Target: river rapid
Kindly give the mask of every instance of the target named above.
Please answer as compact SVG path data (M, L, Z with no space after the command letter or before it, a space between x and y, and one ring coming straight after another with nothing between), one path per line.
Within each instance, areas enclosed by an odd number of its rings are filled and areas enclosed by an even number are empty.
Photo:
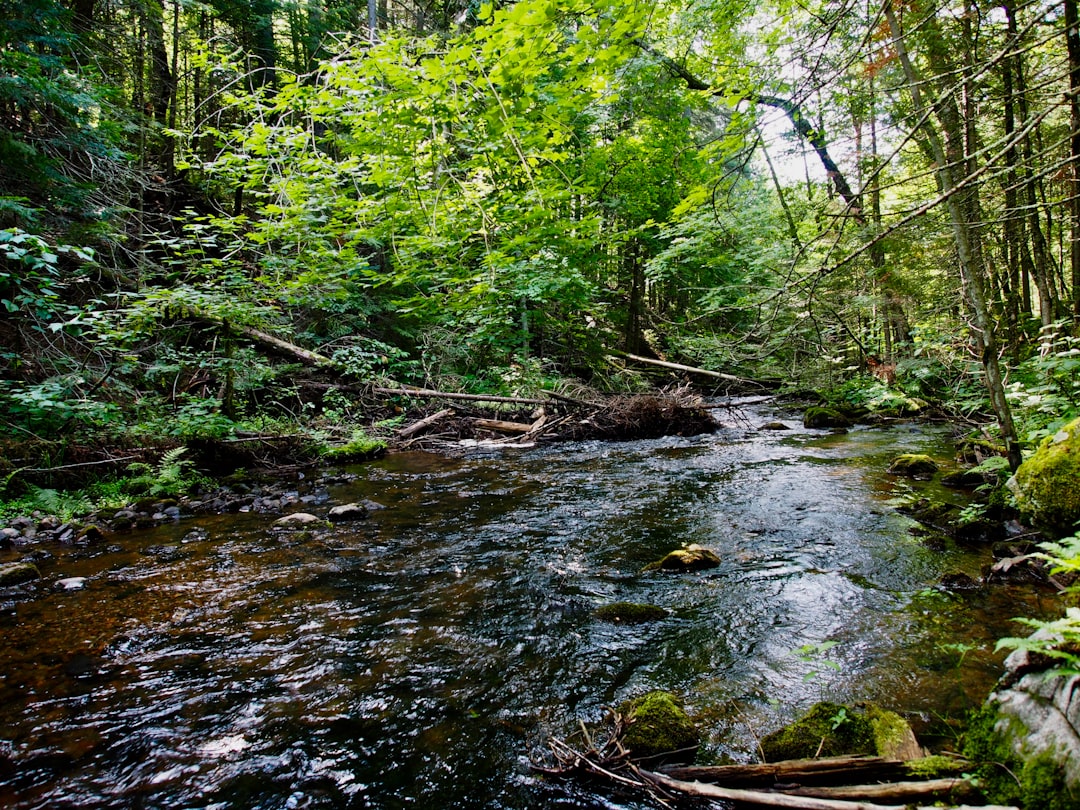
M350 468L353 481L298 480L310 502L297 508L324 517L332 505L368 499L386 506L363 521L284 532L272 526L278 515L240 514L189 518L151 530L116 533L87 549L54 546L32 598L0 591L0 806L15 808L634 808L646 806L595 787L552 782L529 771L530 758L542 756L546 740L602 719L606 707L653 689L676 691L706 732L700 760L753 760L756 740L820 700L873 700L912 719L917 728L941 727L984 699L1001 669L994 639L1019 632L1010 617L1042 613L1052 602L1029 585L1000 585L954 594L937 585L943 575L961 572L977 577L990 551L921 537L914 522L895 510L896 498L927 486L938 497L958 496L884 472L901 452L925 452L947 465L953 454L947 428L905 424L835 433L803 428L798 416L758 404L715 411L723 426L715 435L618 443L584 442L513 451L476 448L460 459L408 452ZM723 560L718 568L693 574L641 573L643 566L689 542L713 548ZM592 611L614 601L650 602L669 611L666 619L637 627L602 623ZM779 417L791 430L759 431L760 424Z

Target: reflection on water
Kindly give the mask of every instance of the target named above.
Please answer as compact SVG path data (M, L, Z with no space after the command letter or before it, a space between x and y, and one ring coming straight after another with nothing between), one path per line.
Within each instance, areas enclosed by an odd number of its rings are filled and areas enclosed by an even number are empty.
M464 460L407 453L356 468L358 480L331 489L331 504L369 498L387 506L364 522L290 533L272 530L273 517L249 514L193 519L152 531L114 535L92 550L53 549L40 599L6 604L0 617L0 804L13 807L296 808L442 808L637 807L534 778L526 764L550 734L568 734L579 719L598 721L605 706L654 687L678 691L710 729L705 755L751 759L755 738L818 699L873 699L916 718L956 715L986 694L999 669L992 641L1010 631L1008 617L1041 609L1029 588L999 587L959 597L932 587L944 572L978 573L987 552L953 547L932 552L908 531L913 524L888 506L898 484L883 472L892 455L919 450L947 461L951 453L943 433L909 426L834 434L802 430L760 433L749 428L775 415L750 411L715 436L618 444L584 443ZM643 565L691 541L714 548L724 560L720 568L693 575L640 574ZM625 628L596 622L590 612L609 601L649 602L669 610L667 620ZM827 641L839 642L826 654L839 668L794 656L793 649ZM87 577L81 591L54 587L64 577Z

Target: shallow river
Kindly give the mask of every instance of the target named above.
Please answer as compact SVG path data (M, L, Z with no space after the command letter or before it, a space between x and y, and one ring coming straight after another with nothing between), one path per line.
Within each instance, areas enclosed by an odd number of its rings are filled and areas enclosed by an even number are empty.
M897 452L926 452L947 463L953 455L946 430L906 425L836 434L803 429L794 414L782 414L792 431L755 430L774 415L761 405L717 413L726 426L713 436L611 444L592 442L458 458L406 453L351 469L357 480L325 488L300 480L297 491L317 496L302 509L324 516L331 505L367 498L386 506L367 520L301 534L274 531L274 515L242 514L192 518L150 531L116 534L89 551L54 547L37 599L0 601L0 806L16 808L636 808L635 802L539 778L527 766L549 739L602 719L604 707L657 687L680 693L707 732L702 758L753 759L754 740L820 699L875 700L908 716L920 727L941 726L984 698L1000 669L993 640L1018 631L1008 618L1041 608L1030 586L999 586L959 596L935 587L946 572L979 573L988 551L926 542L891 504L913 486L884 473ZM697 542L719 552L722 566L696 574L640 573L643 566L676 547ZM614 600L653 603L670 611L659 623L629 627L599 623L591 611ZM66 592L55 584L63 577L87 577L84 589ZM799 647L837 642L819 656L796 654Z

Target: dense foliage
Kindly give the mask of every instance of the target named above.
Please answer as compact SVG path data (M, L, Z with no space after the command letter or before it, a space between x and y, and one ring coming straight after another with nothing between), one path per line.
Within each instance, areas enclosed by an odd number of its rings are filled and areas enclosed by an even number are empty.
M303 388L304 362L355 381L412 382L447 389L520 393L577 378L596 386L636 386L635 374L612 355L645 354L796 388L858 381L849 390L864 402L932 399L968 413L992 415L1014 466L1021 448L1077 413L1075 320L1080 310L1080 206L1076 168L1080 147L1080 48L1074 0L1023 6L821 3L655 5L613 0L525 0L502 4L193 3L158 0L0 2L0 318L4 431L11 439L115 438L121 434L229 435L253 420L296 420L317 411L362 422L364 407L344 391ZM318 355L280 358L260 334Z

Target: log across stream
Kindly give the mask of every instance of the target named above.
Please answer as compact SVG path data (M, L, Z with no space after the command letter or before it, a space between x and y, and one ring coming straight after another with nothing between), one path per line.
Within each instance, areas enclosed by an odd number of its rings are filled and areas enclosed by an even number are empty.
M819 700L874 700L905 714L921 732L934 731L982 700L1000 671L993 640L1014 631L1010 617L1054 607L1029 585L1002 585L954 593L939 584L948 573L978 575L990 551L918 535L916 523L894 510L894 499L924 486L884 472L898 452L924 452L947 464L953 453L946 429L906 424L833 433L803 428L798 417L761 403L717 413L725 426L715 435L617 443L589 441L532 448L476 447L455 458L412 452L296 480L290 510L326 517L331 506L367 499L385 506L362 521L281 529L273 512L188 517L151 530L113 533L90 547L43 545L33 551L43 579L0 593L0 806L15 808L639 808L641 800L537 775L529 767L533 753L625 698L658 688L676 692L707 733L701 757L754 761L755 741ZM646 564L689 542L714 548L722 565L692 574L642 573ZM618 600L663 607L667 617L635 627L604 623L593 611ZM758 430L778 418L791 430Z

